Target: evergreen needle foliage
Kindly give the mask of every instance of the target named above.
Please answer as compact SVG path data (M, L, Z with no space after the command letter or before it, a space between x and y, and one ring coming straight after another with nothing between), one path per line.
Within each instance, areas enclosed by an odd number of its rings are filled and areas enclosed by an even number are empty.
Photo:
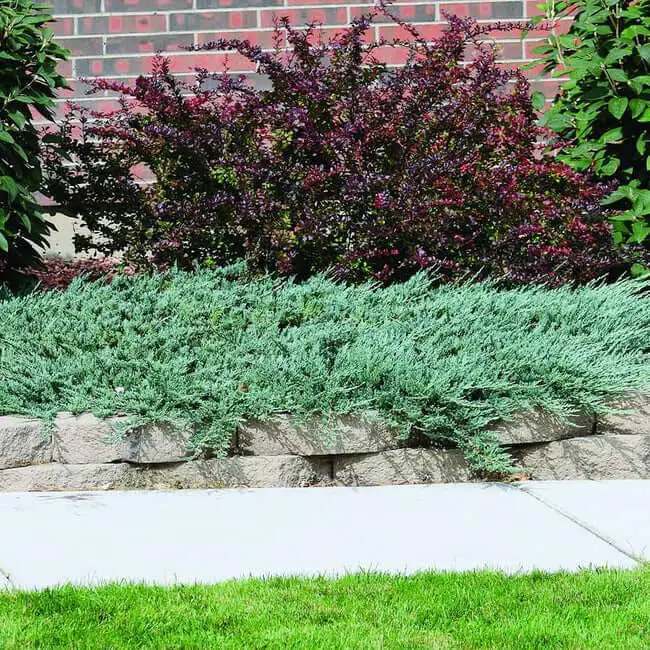
M166 421L193 428L197 454L211 448L225 454L238 421L250 418L271 418L286 411L300 419L318 415L327 421L339 414L373 412L406 435L416 430L435 440L460 445L476 470L499 473L509 467L508 457L485 428L492 422L538 406L562 418L582 409L595 413L620 392L649 387L650 301L637 295L645 285L630 281L604 286L550 289L537 286L498 290L487 282L434 287L432 276L420 273L405 283L383 288L371 285L343 286L322 275L300 284L272 277L246 278L243 265L212 271L118 278L109 284L74 281L66 292L37 293L0 301L0 386L0 413L48 417L60 411L92 411L99 415L129 414L135 423Z

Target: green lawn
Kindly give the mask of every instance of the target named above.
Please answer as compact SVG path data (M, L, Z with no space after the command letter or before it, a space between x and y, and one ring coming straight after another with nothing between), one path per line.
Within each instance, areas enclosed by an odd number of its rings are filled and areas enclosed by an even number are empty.
M331 650L338 648L574 648L579 649L648 648L650 644L650 570L632 571L586 571L579 574L539 574L511 577L493 573L445 574L428 573L406 578L367 574L337 579L280 579L231 582L215 586L159 588L114 585L91 590L69 587L37 593L6 593L0 595L0 649L50 648L114 648L320 648Z

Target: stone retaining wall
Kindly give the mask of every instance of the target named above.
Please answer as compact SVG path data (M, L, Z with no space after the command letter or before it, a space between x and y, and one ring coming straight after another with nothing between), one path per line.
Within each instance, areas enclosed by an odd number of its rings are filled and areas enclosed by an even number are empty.
M354 417L339 418L335 427L324 431L320 423L295 427L288 417L273 423L249 422L239 427L230 456L223 458L193 459L188 450L189 433L178 433L165 426L143 426L122 437L116 436L116 427L124 418L101 420L90 414L74 415L61 413L50 430L38 420L12 416L0 416L0 490L47 490L205 488L224 487L289 487L335 485L372 485L468 481L472 478L460 450L432 448L423 440L401 440L379 423ZM493 430L533 479L605 479L650 478L650 398L638 397L617 406L634 411L593 419L582 416L566 426L539 412L527 413Z

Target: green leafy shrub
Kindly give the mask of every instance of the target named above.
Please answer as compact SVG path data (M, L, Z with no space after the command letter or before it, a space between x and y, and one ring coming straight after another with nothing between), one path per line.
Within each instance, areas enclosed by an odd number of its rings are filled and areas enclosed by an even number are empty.
M0 0L0 275L9 269L27 266L39 258L34 246L42 245L50 229L33 194L41 188L40 144L38 132L33 123L32 109L47 119L51 119L55 89L65 86L65 81L56 71L57 62L67 57L67 52L53 41L53 32L45 25L53 19L47 14L48 7L29 0Z
M75 281L66 292L43 292L0 302L0 386L0 412L46 417L60 411L93 411L99 415L128 414L142 421L166 421L194 428L196 449L226 450L239 421L246 418L267 419L285 411L301 418L373 411L406 435L413 429L433 439L460 445L476 469L499 471L508 468L508 458L485 429L491 422L537 406L561 417L580 410L597 411L602 403L628 389L650 387L647 341L650 335L650 301L634 294L647 284L640 281L551 290L537 285L498 291L489 283L445 285L433 290L431 277L422 274L384 289L365 284L347 287L319 275L301 284L270 277L247 279L242 266L223 270L116 278L110 284Z
M642 243L650 233L650 73L650 0L580 0L573 2L549 0L543 7L546 15L534 19L537 23L544 19L554 20L576 14L568 34L551 33L545 44L535 50L547 73L569 77L569 81L563 84L553 104L542 117L542 122L559 135L560 160L581 171L592 171L598 178L615 180L620 184L605 202L618 209L613 217L615 236L618 242ZM539 109L543 104L543 97L540 93L534 98Z

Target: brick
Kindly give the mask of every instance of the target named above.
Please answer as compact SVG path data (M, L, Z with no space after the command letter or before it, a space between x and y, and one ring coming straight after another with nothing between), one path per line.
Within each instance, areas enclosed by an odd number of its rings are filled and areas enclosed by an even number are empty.
M218 29L239 29L252 28L257 26L257 15L256 11L236 11L232 12L219 12L201 13L191 12L170 14L170 27L172 31L204 31Z
M483 2L461 3L440 3L441 17L444 12L463 17L471 17L479 19L518 19L523 17L524 7L523 2L519 1L508 1L504 2Z
M383 38L390 41L394 39L405 40L412 40L411 34L399 25L386 25L379 27L379 38ZM445 24L428 24L426 25L417 25L416 28L421 37L429 41L438 40L443 33Z
M59 38L59 44L71 51L72 56L84 56L99 55L103 53L103 39L100 37L91 38L85 37L82 38L79 37L75 38Z
M119 37L121 36L111 37L106 38L106 54L123 54L146 53L154 53L160 51L181 51L181 46L185 44L192 44L195 36L191 33L176 33L174 34L163 34Z
M66 78L70 78L72 75L72 61L62 61L57 64L57 72L61 75Z
M142 56L140 57L106 57L94 59L78 59L77 64L77 74L82 77L95 76L127 76L151 73L154 56ZM169 57L171 72L187 72L197 67L203 67L216 72L223 71L226 64L230 71L237 72L255 71L256 65L237 53L206 52L197 54L180 54Z
M439 20L435 3L426 5L396 6L391 8L392 13L403 20L414 23L423 22L435 22ZM388 22L392 22L389 17L381 16L377 16L376 23ZM367 8L359 8L359 12L363 13L367 12Z
M87 17L79 18L78 23L78 34L112 34L166 32L166 21L164 16L160 15L126 15L124 16L107 16Z
M201 33L197 35L198 44L203 44L214 41L225 36L226 38L231 39L248 40L251 44L256 45L265 49L271 49L275 46L274 35L274 31L270 30L257 30L253 31L229 32L225 35L221 32L213 32ZM285 40L282 34L279 44L281 48L284 46Z
M312 23L319 23L325 25L345 25L348 21L346 8L316 8L286 9L272 11L268 10L261 12L261 27L273 27L273 18L287 17L292 25L297 26Z
M496 42L497 56L497 60L504 60L513 61L511 60L521 61L523 53L521 40L514 42ZM471 44L466 50L464 57L465 60L472 60L477 53L476 48Z
M197 0L197 9L212 9L245 8L279 6L283 6L283 0ZM312 4L309 0L303 0L303 1L299 3L303 5Z
M405 47L382 46L374 49L372 52L373 57L378 61L390 65L403 65L406 61L408 57L408 49Z
M101 0L54 0L52 11L54 15L82 14L95 13L99 13L101 10Z
M56 36L64 36L73 35L74 31L74 18L57 18L53 21L49 22L47 25L52 31Z
M118 13L125 12L162 11L182 10L192 8L192 0L105 0L105 11Z
M356 5L373 5L375 0L288 0L288 6L301 6L299 7L326 5L336 5L343 4L348 5L353 3ZM413 1L411 0L403 0L406 1ZM365 9L367 12L368 8Z

